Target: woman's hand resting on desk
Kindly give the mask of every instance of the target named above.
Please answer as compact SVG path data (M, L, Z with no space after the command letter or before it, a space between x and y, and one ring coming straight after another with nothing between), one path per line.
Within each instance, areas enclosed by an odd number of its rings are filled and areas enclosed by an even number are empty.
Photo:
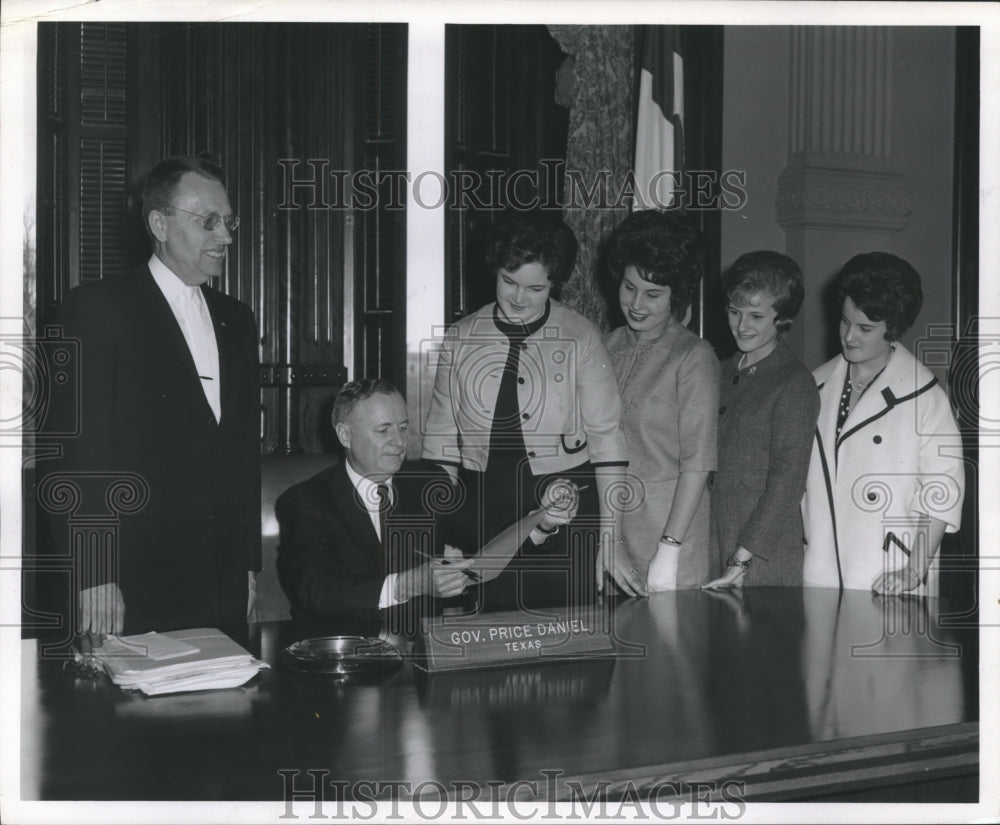
M649 592L658 592L677 589L677 580L679 556L682 545L668 542L661 539L658 543L656 552L648 567L647 578L647 585Z
M745 572L742 568L727 567L723 575L703 585L701 589L708 589L712 590L716 589L727 588L742 587L745 576Z
M609 536L605 536L598 555L596 572L599 592L603 589L603 583L605 574L609 575L621 590L629 596L640 597L648 596L648 591L641 570L636 565L627 551L623 542L613 544Z
M750 565L753 555L743 547L739 547L734 554L727 559L727 566L721 576L703 585L701 589L713 589L739 587L743 586L746 572Z
M922 581L921 575L907 566L903 569L890 571L880 574L874 581L872 585L872 592L878 595L895 596L918 588Z

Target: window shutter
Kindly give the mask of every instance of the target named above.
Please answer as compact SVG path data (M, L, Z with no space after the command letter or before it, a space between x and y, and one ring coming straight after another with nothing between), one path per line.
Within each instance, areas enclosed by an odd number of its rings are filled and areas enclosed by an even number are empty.
M80 271L81 283L122 274L124 270L124 231L126 192L126 149L124 140L83 138L80 147Z
M358 374L384 377L402 383L406 378L401 365L405 363L405 211L401 208L390 208L393 201L405 203L405 189L391 176L378 185L378 201L371 208L360 211L363 258L359 273L360 297L360 345ZM364 94L363 98L365 130L363 150L364 168L372 172L404 170L406 162L406 26L394 24L371 24L366 28Z
M124 126L126 113L125 85L126 81L126 32L124 24L82 23L81 30L80 68L81 72L81 122L86 125L109 125Z
M79 156L80 162L79 179L80 281L85 282L122 274L125 267L125 246L124 229L126 214L127 147L126 66L126 27L124 23L83 23L80 27Z
M458 144L480 154L507 156L510 150L509 121L511 73L511 45L508 27L489 25L463 27L459 34L459 67L457 78L459 85L458 110Z

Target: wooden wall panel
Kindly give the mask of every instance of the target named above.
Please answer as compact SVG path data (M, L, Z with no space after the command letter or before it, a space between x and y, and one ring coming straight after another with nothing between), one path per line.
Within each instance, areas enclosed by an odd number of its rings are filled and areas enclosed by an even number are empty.
M40 25L39 76L39 285L48 317L54 317L65 291L81 281L114 276L144 262L150 253L139 213L142 180L156 161L171 154L207 154L224 168L232 207L242 218L217 288L252 306L259 326L261 362L262 448L264 452L321 451L330 447L329 408L335 388L344 382L344 280L358 279L353 294L379 297L359 303L350 327L357 331L358 373L383 376L403 368L401 317L405 317L405 224L402 216L369 209L359 221L347 208L330 208L324 196L310 197L308 185L289 194L289 180L354 171L359 162L402 169L405 164L405 25L299 24L68 23ZM332 196L328 180L313 187Z
M449 208L446 223L445 319L451 322L495 299L495 284L483 271L485 241L489 226L506 198L507 175L520 170L538 173L538 190L527 195L537 194L542 203L556 200L559 193L547 191L550 176L545 173L542 161L565 162L569 111L555 102L555 74L564 56L544 26L480 25L449 25L446 29L446 174L478 175L482 182L474 195L486 208L459 204L459 208Z
M45 93L44 101L39 100L38 113L39 118L37 252L37 306L41 320L62 302L66 285L69 281L68 219L65 170L66 162L67 95L67 68L70 33L63 25L39 26L39 59L38 88Z
M400 277L406 266L405 210L397 206L399 174L376 178L377 198L372 207L355 210L355 243L357 266L355 316L358 322L355 337L357 376L388 378L401 388L406 386L405 278ZM360 112L361 168L376 176L383 172L398 173L406 169L406 70L407 52L406 27L401 25L367 26L363 41L362 73L356 87L362 104ZM435 274L422 273L422 277L440 277ZM421 170L412 170L414 176Z

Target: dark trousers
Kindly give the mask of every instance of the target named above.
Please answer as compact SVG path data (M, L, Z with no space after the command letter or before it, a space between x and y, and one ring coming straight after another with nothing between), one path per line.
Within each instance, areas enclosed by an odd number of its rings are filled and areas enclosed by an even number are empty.
M477 473L463 470L460 477L468 497L457 518L461 526L460 546L467 553L477 552L480 547L512 524L540 507L543 494L549 483L558 478L566 478L582 487L577 517L541 545L535 545L526 533L521 546L504 571L496 578L479 586L475 597L480 611L516 610L592 603L596 597L595 571L598 541L598 500L594 473L588 461L571 470L535 477L526 460L517 464L513 472Z

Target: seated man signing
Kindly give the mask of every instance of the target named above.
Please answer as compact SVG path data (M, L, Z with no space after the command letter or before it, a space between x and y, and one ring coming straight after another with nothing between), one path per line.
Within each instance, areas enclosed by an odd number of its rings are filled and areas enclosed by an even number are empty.
M405 400L391 383L374 378L347 383L336 396L331 417L337 436L345 451L344 461L289 489L277 501L276 512L280 527L277 571L296 618L378 621L380 610L392 608L413 617L434 611L427 598L447 599L462 594L467 588L498 574L522 540L539 541L575 515L575 490L549 493L548 506L514 525L471 559L446 543L454 530L447 517L462 509L455 497L461 495L439 467L405 461L408 420Z
M348 383L336 395L332 415L335 432L346 453L344 461L289 489L277 500L276 511L280 527L278 574L297 618L322 618L377 619L378 609L391 607L425 595L447 598L461 594L471 580L462 571L473 563L460 559L447 564L429 559L440 555L444 537L435 514L430 510L426 487L437 482L444 491L448 484L445 475L405 461L408 420L404 399L392 384L383 380L367 379Z

